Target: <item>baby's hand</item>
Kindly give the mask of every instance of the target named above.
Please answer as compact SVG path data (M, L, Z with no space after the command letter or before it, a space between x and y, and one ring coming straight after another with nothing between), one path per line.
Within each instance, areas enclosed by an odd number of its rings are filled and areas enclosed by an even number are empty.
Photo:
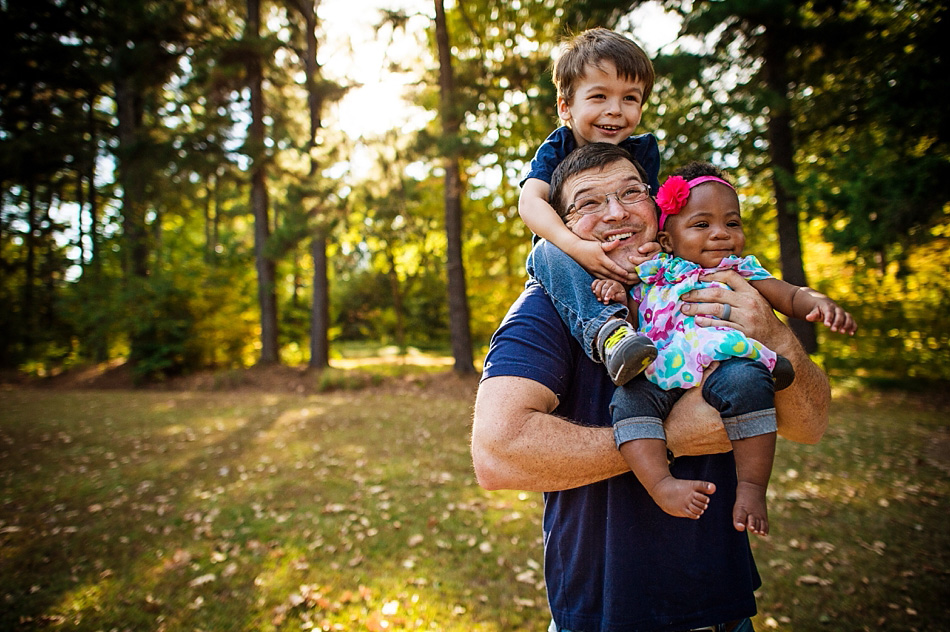
M592 290L596 298L601 302L608 305L612 302L616 302L626 306L627 304L627 294L623 285L616 281L611 279L596 279L592 284Z
M593 276L599 279L607 279L616 281L620 283L632 283L631 274L607 255L607 251L613 249L597 241L578 239L568 254Z
M810 312L806 315L805 319L810 322L820 322L825 326L829 328L832 332L853 335L857 328L857 326L851 314L842 308L836 303L828 297L816 292L812 292L813 297L817 300L816 304Z
M638 249L637 254L628 255L628 259L632 265L639 265L651 259L659 253L661 249L659 243L652 241L641 245ZM633 280L628 283L632 284L639 283L640 279L636 272L631 272Z

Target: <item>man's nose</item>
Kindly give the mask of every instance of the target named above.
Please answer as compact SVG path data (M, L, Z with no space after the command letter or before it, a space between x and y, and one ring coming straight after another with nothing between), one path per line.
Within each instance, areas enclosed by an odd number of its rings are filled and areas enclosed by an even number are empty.
M606 196L607 206L603 214L604 218L612 220L625 218L627 216L628 212L627 208L619 201L617 194L610 194Z

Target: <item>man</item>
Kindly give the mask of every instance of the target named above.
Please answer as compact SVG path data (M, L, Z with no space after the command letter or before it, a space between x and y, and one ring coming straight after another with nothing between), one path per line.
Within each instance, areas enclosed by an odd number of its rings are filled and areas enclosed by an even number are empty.
M484 488L544 491L545 579L553 618L551 629L560 632L627 632L631 630L749 630L755 609L754 591L760 584L746 534L733 529L731 515L736 485L735 465L727 437L715 411L703 403L698 388L683 398L667 422L668 447L677 455L670 469L674 477L710 481L717 486L705 513L698 521L672 517L658 508L629 469L615 446L608 407L615 387L603 367L590 361L570 334L540 286L530 283L494 335L476 400L472 441L473 460L479 484ZM689 313L722 316L726 302L732 307L728 323L789 359L797 374L792 386L776 394L779 433L793 440L814 443L826 429L830 390L823 372L811 362L791 332L774 315L767 302L737 274L729 272L711 276L732 288L695 291ZM644 177L627 153L614 145L593 144L578 149L560 164L552 180L551 200L561 215L578 199L594 194L607 195L607 207L598 214L566 217L568 226L580 237L602 241L631 233L611 255L622 264L657 232L653 201L624 207L613 193ZM723 324L708 317L696 317L698 325Z

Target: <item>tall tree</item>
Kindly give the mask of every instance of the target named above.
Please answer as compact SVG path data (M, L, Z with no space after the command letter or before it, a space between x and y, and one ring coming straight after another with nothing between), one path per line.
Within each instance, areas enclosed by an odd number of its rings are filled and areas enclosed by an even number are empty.
M321 213L321 201L308 211L314 220L310 242L310 252L313 264L312 281L312 297L310 327L310 357L308 363L311 368L324 368L329 366L329 282L327 249L329 232L332 225L327 213ZM305 147L309 156L309 181L319 178L320 165L317 156L318 136L322 126L322 113L327 94L326 85L321 85L319 64L317 58L317 9L320 1L310 0L288 0L291 7L299 13L304 21L304 35L305 47L302 51L309 120L309 136Z
M258 284L258 300L260 308L261 330L261 350L259 360L261 364L279 363L277 306L276 293L276 265L266 249L270 231L269 206L266 179L266 162L261 29L260 0L247 0L247 17L244 39L249 48L247 59L247 80L250 91L251 121L247 141L248 153L252 160L251 177L250 205L254 218L254 245Z
M445 142L443 163L445 174L445 188L444 193L450 327L455 372L462 374L474 373L468 302L462 251L462 184L460 171L458 142L461 124L456 102L451 50L443 0L435 0L435 26L439 65L440 113Z

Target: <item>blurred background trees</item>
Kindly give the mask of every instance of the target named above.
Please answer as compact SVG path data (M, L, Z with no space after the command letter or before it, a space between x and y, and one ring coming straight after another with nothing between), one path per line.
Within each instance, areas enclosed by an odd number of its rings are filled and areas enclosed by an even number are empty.
M391 102L365 104L368 119L408 97L426 115L415 125L356 135L340 128L341 98L360 87L326 63L340 54L320 16L331 0L93 1L15 0L0 5L0 236L0 365L43 374L85 363L127 358L141 379L276 361L324 367L342 347L360 342L452 351L458 371L468 371L522 285L530 235L517 216L518 182L535 149L557 123L549 68L558 43L572 32L603 25L629 33L655 55L658 82L640 129L658 134L667 171L692 159L709 159L730 170L740 187L750 246L774 272L832 295L858 317L862 329L853 340L801 325L796 329L833 373L891 380L950 379L950 294L948 132L943 96L950 92L943 44L948 9L942 3L844 0L721 2L504 1L421 2L373 13L377 39L414 44L412 55L392 56L389 70L413 76L407 95L393 94ZM679 36L663 43L654 37L660 7L678 19Z

